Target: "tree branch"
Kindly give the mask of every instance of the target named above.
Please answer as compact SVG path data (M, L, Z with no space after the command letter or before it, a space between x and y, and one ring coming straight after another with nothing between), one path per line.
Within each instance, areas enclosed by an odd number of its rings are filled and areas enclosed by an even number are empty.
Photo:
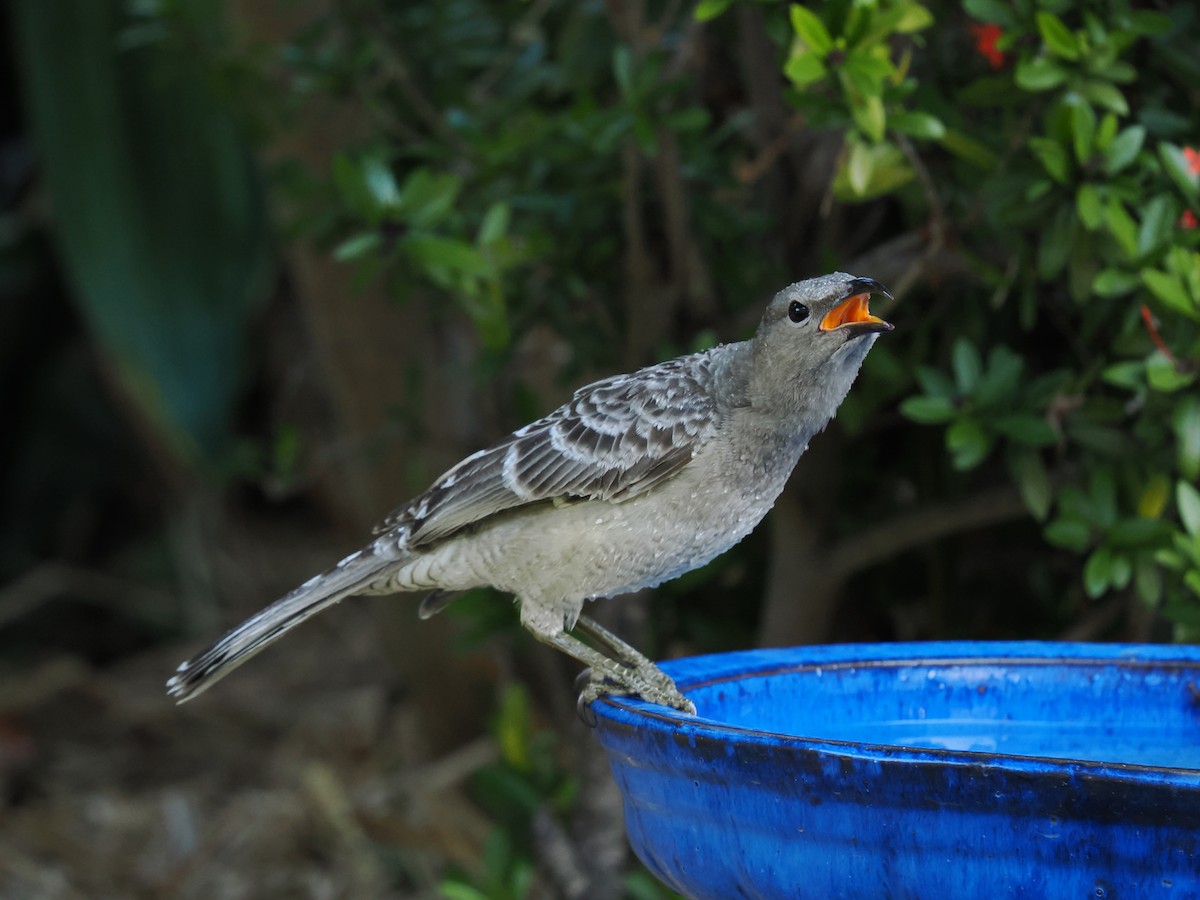
M934 504L874 525L837 543L828 554L825 576L842 583L858 572L907 551L955 533L974 530L1021 518L1028 513L1016 487L1006 485L986 490L958 500Z

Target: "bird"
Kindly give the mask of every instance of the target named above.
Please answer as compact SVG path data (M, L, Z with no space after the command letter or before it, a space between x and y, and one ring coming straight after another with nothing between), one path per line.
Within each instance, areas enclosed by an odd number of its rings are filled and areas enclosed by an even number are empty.
M581 387L566 404L451 467L426 490L389 514L375 529L373 540L234 628L178 668L167 684L168 694L181 703L195 697L299 624L349 596L428 592L417 610L423 620L442 610L464 591L486 585L516 597L521 624L537 638L589 666L582 704L604 694L625 694L694 715L695 706L656 664L583 612L585 602L651 588L711 561L746 537L771 509L809 443L833 418L878 336L895 328L868 310L872 294L892 295L877 280L837 272L788 285L771 299L752 338L680 357Z

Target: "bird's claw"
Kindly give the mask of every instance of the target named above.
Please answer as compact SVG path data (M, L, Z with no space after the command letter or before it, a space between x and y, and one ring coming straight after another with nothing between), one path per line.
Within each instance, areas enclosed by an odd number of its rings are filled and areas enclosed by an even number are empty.
M620 697L629 696L639 697L647 702L678 710L689 716L695 716L697 712L694 703L681 693L670 678L657 670L654 674L662 677L641 677L642 673L630 673L627 681L618 682L606 675L598 675L590 668L583 671L576 679L575 686L578 692L577 714L587 727L596 727L597 718L592 706L595 700L608 696Z

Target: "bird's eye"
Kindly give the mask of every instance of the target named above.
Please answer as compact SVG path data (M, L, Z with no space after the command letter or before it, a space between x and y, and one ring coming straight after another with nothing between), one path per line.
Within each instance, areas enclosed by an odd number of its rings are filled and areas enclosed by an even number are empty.
M788 308L788 316L791 322L798 324L803 322L809 317L810 312L807 306L797 301L792 301Z

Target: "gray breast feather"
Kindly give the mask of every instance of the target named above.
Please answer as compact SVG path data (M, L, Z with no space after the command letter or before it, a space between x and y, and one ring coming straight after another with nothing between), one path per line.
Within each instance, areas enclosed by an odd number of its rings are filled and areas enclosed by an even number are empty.
M562 498L622 501L641 494L677 472L713 434L716 414L710 351L681 358L582 387L568 403L543 418L520 429L501 442L467 458L438 478L429 489L392 513L376 529L376 533L404 527L410 548L435 541L499 512L535 502Z

